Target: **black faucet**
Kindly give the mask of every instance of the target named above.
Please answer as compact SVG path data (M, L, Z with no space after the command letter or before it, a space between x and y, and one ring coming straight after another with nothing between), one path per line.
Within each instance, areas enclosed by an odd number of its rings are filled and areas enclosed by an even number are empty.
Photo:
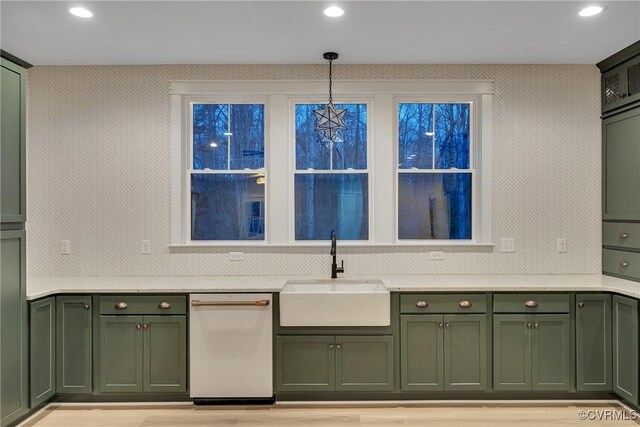
M336 257L336 248L337 240L335 231L331 231L331 247L330 254L332 255L331 278L336 280L337 276L337 273L344 273L344 260L341 261L341 266L339 267L337 266Z

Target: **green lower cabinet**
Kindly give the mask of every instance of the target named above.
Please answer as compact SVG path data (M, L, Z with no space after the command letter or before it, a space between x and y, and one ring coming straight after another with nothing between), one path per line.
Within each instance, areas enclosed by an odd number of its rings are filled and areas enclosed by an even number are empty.
M335 386L336 391L392 391L394 386L393 381L393 336L335 336L336 375Z
M635 404L638 404L639 388L638 357L639 349L638 336L639 332L638 325L638 301L630 298L614 295L612 300L613 310L613 391L619 396Z
M187 364L187 333L185 316L144 316L143 331L143 364L144 368L143 385L143 392L186 392Z
M487 342L486 315L463 315L401 315L401 390L406 391L427 391L458 390L462 391L487 390Z
M302 391L315 392L338 391L393 391L393 336L297 336L277 335L276 340L276 392Z
M92 374L93 370L92 357L92 309L91 296L57 296L56 301L56 383L57 393L62 394L92 393L93 389Z
M0 346L0 376L1 380L0 397L0 427L12 423L25 414L28 409L28 345L27 320L25 252L25 231L1 231L0 236L0 326L1 333Z
M33 408L49 400L56 393L55 376L55 341L56 337L55 320L55 298L51 297L30 304L30 406Z
M142 329L143 320L142 316L100 316L100 323L99 390L103 392L143 392L143 372Z
M577 391L612 391L612 358L611 321L612 317L611 310L611 294L577 294L576 299L576 359Z
M568 391L571 387L571 323L569 314L495 314L494 319L494 390L545 390Z

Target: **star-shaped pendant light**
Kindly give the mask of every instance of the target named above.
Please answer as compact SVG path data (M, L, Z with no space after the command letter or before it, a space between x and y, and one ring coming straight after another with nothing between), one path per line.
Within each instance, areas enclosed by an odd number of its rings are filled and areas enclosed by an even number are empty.
M332 96L332 61L338 58L338 54L334 52L325 52L323 58L329 61L329 98L326 108L319 110L313 110L317 121L316 126L316 130L321 132L324 139L332 143L343 142L338 133L339 130L348 130L348 129L344 121L346 113L346 109L337 109L333 103Z

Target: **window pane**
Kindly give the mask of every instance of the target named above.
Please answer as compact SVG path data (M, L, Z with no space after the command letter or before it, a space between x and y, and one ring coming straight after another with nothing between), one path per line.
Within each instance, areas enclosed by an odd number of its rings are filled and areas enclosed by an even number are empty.
M336 104L336 108L346 110L345 125L349 128L338 133L343 141L333 144L333 154L329 149L329 145L321 137L321 133L315 130L316 122L314 110L326 108L326 104L296 104L295 111L296 157L296 169L303 170L311 168L319 170L367 169L367 104ZM333 164L330 163L333 156Z
M368 219L368 174L300 174L295 176L295 240L329 240L332 229L336 231L337 239L348 240L367 240L369 228Z
M471 173L449 174L445 173L439 174L400 173L398 177L398 239L471 239L471 220L472 216L471 207Z
M264 200L265 192L265 184L258 184L259 176L251 174L192 174L191 220L192 240L264 240L265 220L264 216L265 210Z
M253 169L258 169L264 167L264 106L261 104L238 104L231 105L230 128L232 135L229 136L231 154L230 157L231 169L236 170L241 170L246 168Z
M449 169L453 168L464 169L469 169L470 104L436 104L435 115L436 120L435 149L435 165L437 169Z
M193 104L193 170L211 169L218 170L228 170L227 136L223 134L228 132L228 104Z
M193 169L198 170L208 169L217 170L229 170L258 169L264 167L264 105L260 104L193 104L193 154L194 162Z
M433 167L433 134L434 136L433 104L415 103L403 103L398 105L398 139L399 137L398 166L399 169L409 169L413 168L430 169Z

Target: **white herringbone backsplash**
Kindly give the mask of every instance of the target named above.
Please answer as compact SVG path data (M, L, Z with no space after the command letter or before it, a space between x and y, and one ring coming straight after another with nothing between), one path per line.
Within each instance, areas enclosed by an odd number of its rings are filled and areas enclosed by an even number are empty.
M250 79L326 79L325 65L181 65L177 66L47 66L30 68L28 87L28 269L32 276L194 275L328 275L328 248L245 248L245 262L229 262L226 248L170 248L170 103L168 94L169 80ZM402 274L539 274L600 272L601 140L599 113L599 72L593 65L337 65L334 74L341 79L494 79L495 87L493 118L493 241L512 236L517 242L517 253L501 253L495 248L446 248L444 261L429 261L428 248L341 248L348 275ZM556 238L567 237L568 253L555 253ZM59 255L60 239L71 240L71 255ZM152 255L141 255L140 240L151 239Z

